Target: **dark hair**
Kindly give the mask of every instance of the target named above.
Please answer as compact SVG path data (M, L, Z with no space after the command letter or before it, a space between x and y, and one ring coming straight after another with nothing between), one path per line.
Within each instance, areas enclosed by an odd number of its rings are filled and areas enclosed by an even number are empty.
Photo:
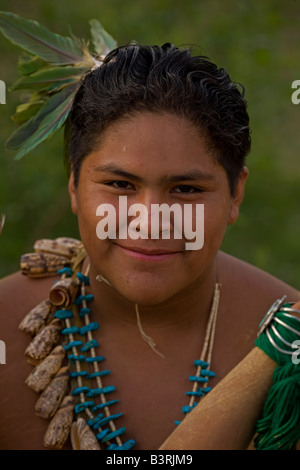
M77 184L81 164L85 156L89 154L101 140L101 136L112 122L138 111L167 112L185 117L200 129L215 152L217 160L222 164L227 173L232 194L250 148L249 121L243 87L239 88L231 79L225 69L219 68L206 57L202 56L192 57L189 49L179 49L168 43L161 47L132 44L118 48L109 53L101 66L86 74L77 93L67 122L65 135L66 155L69 159L74 172L75 184Z

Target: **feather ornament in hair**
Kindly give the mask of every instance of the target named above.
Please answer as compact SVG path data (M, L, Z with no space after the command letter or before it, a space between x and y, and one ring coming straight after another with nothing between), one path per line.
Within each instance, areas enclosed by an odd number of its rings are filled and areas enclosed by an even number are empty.
M20 77L10 90L24 90L26 94L26 101L20 104L12 118L19 127L8 140L6 144L7 148L17 152L16 157L18 159L24 156L49 137L65 123L71 108L75 94L80 85L82 75L94 67L101 65L104 56L117 46L116 41L107 33L99 22L94 19L90 21L92 41L94 48L94 53L90 53L88 41L80 40L73 35L66 37L52 32L37 22L23 18L10 12L0 11L0 32L13 43L21 48L23 52L18 64L18 72Z

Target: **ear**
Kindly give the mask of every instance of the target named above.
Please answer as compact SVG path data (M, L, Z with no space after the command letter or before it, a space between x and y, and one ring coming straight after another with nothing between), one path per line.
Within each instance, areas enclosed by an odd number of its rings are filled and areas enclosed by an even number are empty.
M69 180L68 186L69 196L70 194L71 207L72 211L76 216L78 212L77 194L77 191L74 180L74 175L72 170Z
M239 208L243 200L244 196L244 194L245 184L249 174L249 172L248 168L244 166L236 186L234 195L232 199L231 209L230 209L228 221L228 225L230 225L234 223L237 219L239 215Z

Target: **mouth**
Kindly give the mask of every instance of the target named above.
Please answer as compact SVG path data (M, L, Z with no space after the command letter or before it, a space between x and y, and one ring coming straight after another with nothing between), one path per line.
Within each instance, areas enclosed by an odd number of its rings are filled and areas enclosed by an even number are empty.
M150 261L154 262L157 261L161 261L170 259L183 252L180 250L170 250L165 248L161 249L157 248L158 249L150 249L135 247L126 247L120 244L116 244L125 254L133 258L145 261Z

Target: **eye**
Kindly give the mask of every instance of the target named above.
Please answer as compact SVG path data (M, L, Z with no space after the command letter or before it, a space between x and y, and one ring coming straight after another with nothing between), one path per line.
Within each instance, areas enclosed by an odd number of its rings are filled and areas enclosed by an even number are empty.
M106 183L106 185L113 187L117 189L135 189L135 188L132 184L127 181L119 180L113 180L115 181L110 181Z
M178 185L177 187L172 190L172 192L189 194L194 193L198 193L203 192L203 190L199 188L193 186L187 185Z

